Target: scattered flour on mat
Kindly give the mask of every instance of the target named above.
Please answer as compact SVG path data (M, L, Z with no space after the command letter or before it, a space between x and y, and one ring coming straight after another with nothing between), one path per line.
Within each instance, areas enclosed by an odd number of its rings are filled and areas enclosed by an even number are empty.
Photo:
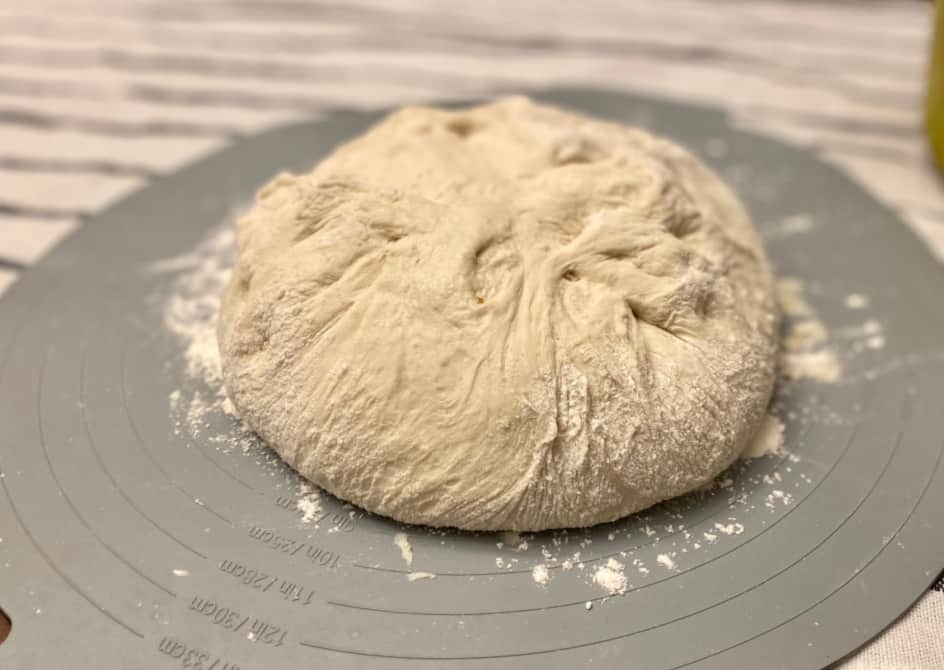
M232 226L228 223L212 232L190 253L153 264L150 269L154 273L176 273L172 292L165 304L163 314L165 326L186 344L185 354L187 371L191 377L204 380L210 386L218 389L222 399L221 371L216 339L216 324L220 303L220 294L230 275L235 253L235 234Z
M777 222L766 224L761 226L762 232L765 238L772 239L780 239L790 237L808 232L815 227L815 223L812 217L807 214L802 213L784 217Z
M713 528L726 535L739 535L744 532L745 528L742 524L737 522L732 519L728 520L733 522L727 524L715 523Z
M685 498L678 499L679 507L640 513L628 519L626 524L596 529L572 529L527 536L504 534L503 541L495 543L501 554L494 559L500 570L516 570L514 552L523 542L529 542L538 562L530 563L522 557L536 587L549 588L576 580L605 591L606 595L597 604L626 593L632 588L628 574L633 570L646 582L652 579L653 565L672 572L680 570L680 556L710 550L711 546L738 541L738 537L747 533L746 519L753 519L753 509L773 513L795 503L794 490L811 484L812 480L799 473L788 479L784 477L801 459L783 448L784 425L778 417L771 415L765 419L756 442L740 461L718 478L712 487L692 494L688 504L698 509L700 496L719 496L727 502L728 514L688 529L685 522L687 512ZM597 557L590 555L595 539L605 539L608 553L613 551L614 542L632 539L625 549ZM762 464L750 463L748 458L771 454L780 458ZM775 403L774 411L782 411Z
M782 375L788 379L807 379L829 383L838 381L842 371L841 364L834 350L828 344L828 332L806 299L803 283L796 278L784 278L777 281L777 293L778 301L787 320L788 329L784 339L779 363Z
M204 383L210 393L195 389L189 384L170 393L168 400L178 427L186 427L192 436L202 435L209 425L208 418L221 412L238 419L235 408L225 394L216 339L216 328L221 292L229 277L235 254L235 235L232 223L235 213L220 226L212 231L189 253L152 264L148 270L154 274L174 274L170 294L163 301L162 314L165 327L182 342L185 371L190 380ZM227 451L235 445L247 452L259 443L253 433L241 420L236 430L205 437Z
M844 303L847 308L851 310L859 310L867 308L869 305L869 301L868 297L857 293L852 293L845 296Z
M411 566L413 561L413 549L407 534L402 532L398 532L394 536L393 542L399 549L401 556L408 566Z
M807 232L813 229L814 225L814 221L808 214L798 214L784 218L780 221L779 226L780 230L786 235L793 235Z
M676 568L676 564L672 557L667 554L659 554L657 557L657 562L664 567L669 570L673 570Z
M547 584L550 580L550 575L548 568L545 564L538 564L533 567L532 572L532 578L534 582L543 586Z
M775 455L783 453L783 445L784 425L779 418L768 414L764 419L758 431L753 440L742 454L741 458L746 460L758 458L769 455Z
M872 350L876 350L884 348L886 340L885 339L884 329L881 323L874 319L869 319L862 323L841 329L837 332L837 336L844 340L848 341L850 350L854 355L867 349Z
M809 379L817 381L830 383L838 381L841 375L841 366L834 352L827 350L794 353L786 352L780 357L781 368L785 376L790 379Z
M305 523L309 523L315 520L320 516L322 509L320 495L320 491L312 485L306 482L301 485L300 496L296 503L296 509L302 513L301 521Z
M773 510L777 509L778 503L785 507L794 503L794 499L792 495L782 490L776 489L766 496L765 505L769 510Z
M883 324L873 318L858 324L849 325L830 331L826 329L805 297L803 283L796 279L786 278L777 282L778 299L785 316L787 328L779 361L782 375L787 379L807 379L828 383L838 382L843 376L843 365L840 358L847 363L860 354L884 349L887 341ZM864 310L870 307L871 301L867 296L851 292L842 300L848 310Z
M884 337L880 336L874 336L866 339L866 344L867 348L872 349L882 349L885 345L885 341Z
M627 591L628 581L624 573L624 565L620 562L613 558L609 558L605 564L597 568L593 576L593 582L607 591L610 595L623 594Z
M411 572L407 574L407 580L410 582L427 579L432 579L436 577L435 573L425 572Z

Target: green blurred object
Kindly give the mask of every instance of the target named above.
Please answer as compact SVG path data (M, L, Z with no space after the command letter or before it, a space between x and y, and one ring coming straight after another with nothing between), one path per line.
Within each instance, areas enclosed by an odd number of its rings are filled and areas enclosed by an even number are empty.
M933 36L926 105L926 129L934 156L939 167L944 167L944 9L942 5L943 0L936 0L935 5L934 32Z

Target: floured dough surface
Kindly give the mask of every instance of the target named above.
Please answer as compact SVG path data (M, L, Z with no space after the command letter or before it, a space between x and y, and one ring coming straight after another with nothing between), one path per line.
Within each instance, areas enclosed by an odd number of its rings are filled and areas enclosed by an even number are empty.
M260 191L254 209L237 223L238 261L222 302L219 341L226 390L243 417L294 469L336 496L400 521L472 529L536 530L607 522L702 486L739 456L764 417L775 375L778 318L771 275L759 240L738 200L713 173L676 144L619 125L512 98L463 111L405 108L337 150L307 175L280 175Z

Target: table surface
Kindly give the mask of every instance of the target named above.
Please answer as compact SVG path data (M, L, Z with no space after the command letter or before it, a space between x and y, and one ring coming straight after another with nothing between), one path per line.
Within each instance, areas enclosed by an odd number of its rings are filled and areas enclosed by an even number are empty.
M797 2L665 0L659 3L605 0L445 3L420 0L355 0L348 2L268 1L12 0L0 8L0 292L88 216L156 178L245 135L293 120L315 117L336 106L370 109L450 98L484 97L500 92L582 84L722 107L737 125L810 148L851 175L898 214L944 261L944 193L920 130L933 6L923 2ZM854 669L895 667L944 668L944 580L889 631L842 666Z

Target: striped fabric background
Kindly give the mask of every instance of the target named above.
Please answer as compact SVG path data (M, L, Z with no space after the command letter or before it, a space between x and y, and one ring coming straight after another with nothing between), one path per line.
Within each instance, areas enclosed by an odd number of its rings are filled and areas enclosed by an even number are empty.
M789 0L525 1L341 0L8 0L0 5L0 293L60 239L117 198L238 137L291 120L314 116L333 106L371 108L569 84L612 88L717 106L727 110L736 124L810 147L852 175L900 215L944 262L944 188L930 163L920 126L933 5L915 0L820 2ZM843 667L850 668L944 668L944 587L940 584L904 620Z

